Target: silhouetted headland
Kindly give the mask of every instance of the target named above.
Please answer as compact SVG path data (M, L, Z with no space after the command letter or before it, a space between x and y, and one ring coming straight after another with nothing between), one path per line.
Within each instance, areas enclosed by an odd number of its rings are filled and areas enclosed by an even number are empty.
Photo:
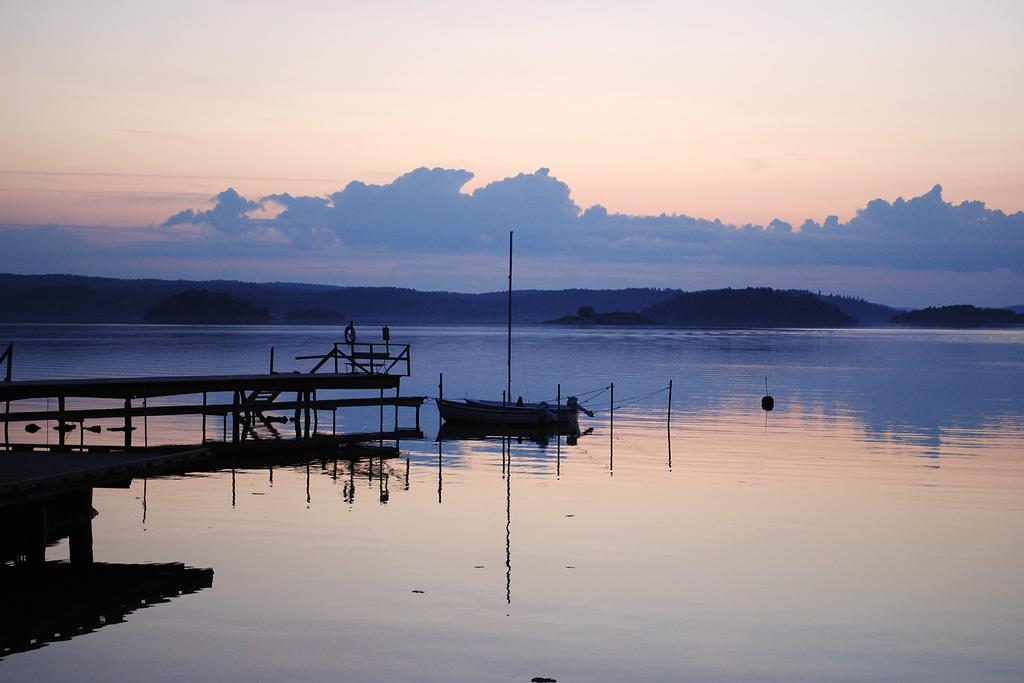
M285 322L292 324L344 324L345 320L345 315L338 311L332 309L318 308L302 308L289 310L285 316Z
M547 324L587 326L594 325L656 325L654 321L637 312L625 311L620 311L604 313L596 313L592 306L584 306L579 308L575 315L565 315L558 319L543 321Z
M941 307L929 307L895 315L891 318L891 322L904 325L950 327L1011 327L1024 324L1024 315L1009 309L981 308L970 305L954 305Z
M144 317L145 322L164 324L255 324L271 322L272 318L267 308L258 308L245 299L234 297L228 294L198 289L174 294L158 302L148 309Z
M763 288L731 289L727 288L680 294L664 302L643 310L642 314L664 325L724 327L843 327L857 324L857 319L809 293L796 293Z

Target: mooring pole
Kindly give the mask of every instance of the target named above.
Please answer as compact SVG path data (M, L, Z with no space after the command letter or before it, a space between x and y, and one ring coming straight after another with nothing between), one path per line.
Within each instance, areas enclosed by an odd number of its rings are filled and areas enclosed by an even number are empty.
M203 402L202 425L202 441L205 445L206 439L207 441L206 424L207 420L206 419L207 415L206 411L207 401L207 392L203 392Z
M440 404L443 400L443 373L439 373L439 382L438 389L439 387L438 408L438 425L440 430L442 419L440 408Z
M668 387L668 397L667 420L671 424L672 405L673 385L673 381L670 379Z
M269 370L270 374L275 374L275 348L272 346L270 350L270 361Z
M144 394L143 399L143 406L144 414L143 412L144 422L144 445L148 448L148 401L146 396Z

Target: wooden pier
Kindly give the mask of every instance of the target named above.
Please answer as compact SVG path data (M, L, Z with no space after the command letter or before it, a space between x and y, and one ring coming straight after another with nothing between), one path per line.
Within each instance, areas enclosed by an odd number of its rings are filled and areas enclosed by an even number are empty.
M352 443L396 441L421 438L420 412L425 396L401 396L401 379L411 373L409 345L336 343L324 354L297 356L295 360L316 360L309 372L275 372L273 348L268 374L161 376L13 381L12 374L13 347L8 346L0 361L6 363L5 381L0 382L0 398L4 453L0 453L0 502L58 490L67 483L80 479L98 485L110 478L126 479L159 469L214 457L213 445L221 456L224 448L260 443L327 451ZM148 418L190 415L202 420L200 444L150 446ZM376 432L338 433L337 410L354 407L376 407L380 411ZM22 425L30 435L41 430L40 421L57 432L53 443L11 438L11 425ZM89 443L86 432L99 434L105 431L119 433L120 445ZM414 409L415 426L402 427L399 408ZM329 411L332 418L327 433L319 429L320 411ZM278 428L291 423L295 439L284 440ZM373 392L377 395L348 397L337 395L352 391ZM211 430L222 438L208 438L208 417L217 417ZM33 401L35 409L17 410L18 402ZM120 406L96 406L97 401L117 400ZM174 402L150 406L150 399L170 399ZM386 426L385 407L393 408L393 419ZM40 399L57 407L38 410ZM142 422L143 434L133 437Z

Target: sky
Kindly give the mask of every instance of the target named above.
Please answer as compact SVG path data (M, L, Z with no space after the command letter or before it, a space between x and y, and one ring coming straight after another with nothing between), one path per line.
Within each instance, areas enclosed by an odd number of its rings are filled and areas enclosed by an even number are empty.
M0 0L0 267L3 271L289 280L470 290L500 289L498 246L509 226L522 233L523 286L794 286L867 296L897 305L962 302L1007 305L1024 303L1024 16L1024 2L706 3L669 2L453 3L25 3ZM245 214L234 215L225 199L238 193Z

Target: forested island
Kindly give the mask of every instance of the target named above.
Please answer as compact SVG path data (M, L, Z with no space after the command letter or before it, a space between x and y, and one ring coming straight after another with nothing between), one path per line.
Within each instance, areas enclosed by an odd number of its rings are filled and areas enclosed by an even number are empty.
M1024 324L1024 314L1008 309L982 308L971 305L954 305L941 307L930 307L898 314L891 317L891 322L904 325L967 328L990 327L1011 327Z
M618 326L639 325L652 325L657 324L651 319L646 317L639 313L627 311L620 311L604 313L596 313L591 305L578 308L576 315L565 315L558 319L543 321L547 324L587 326L598 325L614 325Z
M272 318L267 309L254 307L249 301L223 293L194 289L172 295L158 302L149 308L144 317L145 322L160 324L257 324L271 322Z

